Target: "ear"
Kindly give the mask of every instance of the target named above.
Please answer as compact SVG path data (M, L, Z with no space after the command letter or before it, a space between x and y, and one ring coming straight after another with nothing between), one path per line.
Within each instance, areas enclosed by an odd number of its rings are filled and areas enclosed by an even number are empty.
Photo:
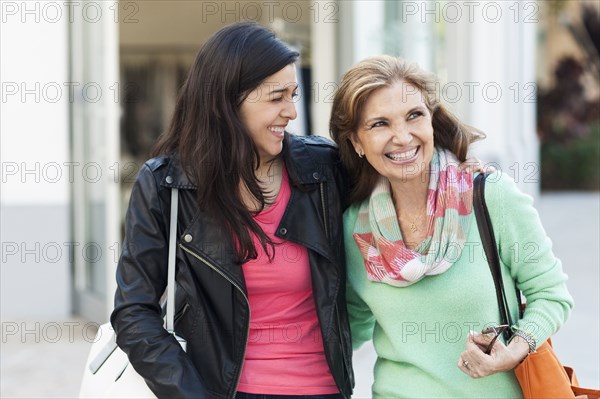
M356 133L352 133L349 138L350 141L355 151L360 158L362 158L365 154L359 139Z

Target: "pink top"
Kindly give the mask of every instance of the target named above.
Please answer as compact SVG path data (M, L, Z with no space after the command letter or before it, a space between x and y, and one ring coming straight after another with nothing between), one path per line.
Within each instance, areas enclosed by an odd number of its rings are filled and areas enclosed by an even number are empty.
M291 195L291 189L286 171L284 167L280 192L272 205L254 218L266 234L276 243L274 260L270 262L256 238L254 242L259 257L244 264L243 268L251 309L250 328L244 364L238 388L239 392L258 394L285 395L315 395L334 394L339 392L328 366L324 351L321 333L312 293L311 275L307 251L306 247L287 241L278 239L274 234L280 222Z

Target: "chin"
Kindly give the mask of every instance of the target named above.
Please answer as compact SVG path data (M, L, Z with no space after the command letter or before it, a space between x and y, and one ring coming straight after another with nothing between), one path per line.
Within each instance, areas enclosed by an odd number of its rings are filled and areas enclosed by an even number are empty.
M274 148L270 149L267 151L261 151L260 153L261 159L271 160L271 159L275 158L281 154L283 148L281 146L278 148Z

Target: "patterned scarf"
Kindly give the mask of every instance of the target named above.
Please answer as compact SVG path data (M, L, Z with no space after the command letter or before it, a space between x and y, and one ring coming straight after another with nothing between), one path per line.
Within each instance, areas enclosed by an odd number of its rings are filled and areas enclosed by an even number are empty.
M390 184L386 178L380 179L370 197L360 205L354 229L354 238L363 257L369 280L399 287L411 285L426 276L443 273L460 257L470 226L472 207L473 185L473 174L458 170L459 161L450 151L435 148L430 166L430 177L427 202L427 237L414 251L404 245L391 193Z

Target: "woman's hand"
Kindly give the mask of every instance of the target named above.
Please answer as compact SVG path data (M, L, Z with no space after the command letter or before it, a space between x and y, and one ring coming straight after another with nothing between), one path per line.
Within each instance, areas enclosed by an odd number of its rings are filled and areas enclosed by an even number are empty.
M459 165L459 169L465 172L469 172L492 173L496 171L496 168L490 165L487 165L477 158L473 157L469 157L463 162Z
M485 354L485 350L494 337L476 332L471 331L467 338L466 349L460 356L458 362L459 369L473 378L482 378L496 373L513 369L525 358L529 350L529 345L522 340L515 339L507 346L498 339L494 344L489 355Z

